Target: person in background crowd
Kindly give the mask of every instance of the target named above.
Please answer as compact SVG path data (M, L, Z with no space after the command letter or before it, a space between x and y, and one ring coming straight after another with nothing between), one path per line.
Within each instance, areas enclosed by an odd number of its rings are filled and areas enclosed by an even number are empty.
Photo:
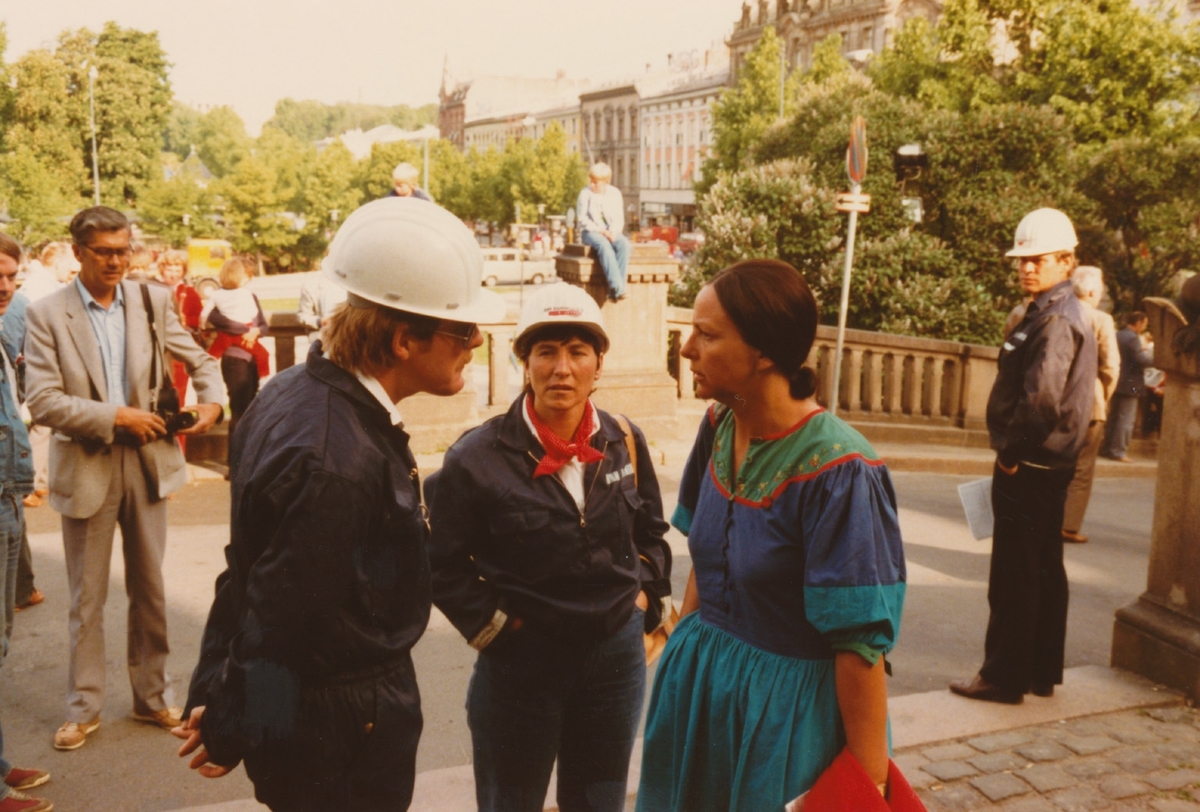
M525 367L525 389L506 413L465 434L447 452L444 467L430 479L432 538L433 601L478 652L467 698L468 722L472 736L477 803L481 812L535 812L542 809L554 763L558 763L557 804L564 812L618 812L625 808L628 769L645 695L646 650L643 636L662 624L662 601L670 594L670 555L657 480L642 431L595 407L591 400L609 344L597 303L583 289L561 283L538 291L523 307L513 348Z
M411 801L422 716L411 651L428 624L431 603L426 524L418 471L397 404L420 392L449 397L464 388L463 371L483 339L475 324L503 318L504 300L481 288L482 254L469 230L439 206L382 198L352 212L334 240L325 273L348 290L348 304L332 315L324 340L312 344L306 362L276 375L252 405L232 441L232 507L226 571L219 577L189 695L187 723L174 733L186 741L179 753L206 777L220 777L243 760L259 801L276 810L370 810L403 812Z
M1115 392L1109 404L1109 417L1104 445L1100 455L1121 462L1132 462L1126 454L1136 420L1138 400L1145 391L1144 369L1153 365L1153 355L1146 347L1142 337L1148 323L1148 317L1140 311L1134 311L1125 316L1122 329L1116 333L1120 356L1120 373Z
M393 169L393 188L386 197L409 197L432 202L431 196L418 186L419 172L413 165L403 161Z
M31 302L36 301L60 289L70 279L78 264L71 255L69 244L62 242L51 242L44 247L38 260L29 261L26 275L20 289L21 293Z
M0 642L0 666L6 660L10 649L16 601L17 568L25 532L21 495L32 491L33 471L26 428L19 409L20 396L17 371L19 363L13 354L7 334L8 321L0 320L0 424L4 429L4 436L0 440L0 538L4 539L0 552L0 586L2 590L4 623L3 638ZM24 794L31 789L50 781L49 772L15 767L4 758L4 738L0 730L0 812L49 812L53 807L49 801ZM6 234L0 233L0 317L5 316L16 290L16 279L22 254L20 246Z
M628 261L632 248L630 241L623 233L625 224L623 197L619 189L611 185L612 170L605 162L593 164L589 172L589 185L579 192L576 209L582 242L593 249L604 273L609 287L609 299L614 302L626 298L626 285Z
M51 428L50 504L61 515L64 555L70 592L67 720L53 736L56 750L78 749L99 726L105 690L104 612L116 525L120 524L129 604L127 654L134 718L171 730L180 720L166 668L168 646L162 562L166 544L167 496L187 483L186 465L180 449L169 436L164 416L153 412L165 371L160 359L168 353L187 363L201 403L192 408L196 424L180 433L202 434L224 416L217 402L221 388L217 365L180 325L165 287L123 281L130 254L130 225L123 214L106 206L84 209L71 220L70 228L81 269L75 282L29 306L26 343L28 405L34 420Z
M297 317L309 329L308 336L310 342L320 338L322 331L336 309L344 305L346 298L345 289L331 282L325 273L321 272L309 277L300 289Z
M702 289L695 301L692 332L681 351L694 373L699 397L716 400L704 418L685 468L673 524L687 535L692 564L680 620L661 658L648 709L638 811L751 812L780 809L810 788L845 746L885 797L889 771L885 658L897 640L906 587L905 561L893 487L886 466L861 434L817 405L815 372L804 365L815 337L819 313L812 293L799 271L780 261L753 258L726 268Z
M186 272L188 259L186 251L174 249L164 253L160 259L159 267L161 280L172 292L175 309L181 324L193 337L199 346L204 346L201 334L201 318L203 304L198 292L186 282ZM189 379L186 365L176 359L172 359L172 377L181 402L185 402L188 390ZM178 441L186 456L186 436L178 436Z
M1020 324L1008 335L998 359L998 374L988 399L987 422L992 448L998 453L991 487L995 520L988 592L990 614L985 643L985 661L975 678L950 683L951 692L972 699L1010 704L1023 703L1026 692L1048 698L1062 681L1069 588L1063 561L1063 526L1066 495L1093 413L1098 362L1094 328L1070 283L1078 240L1070 219L1058 210L1042 208L1027 214L1018 225L1009 257L1017 257L1020 289L1032 299Z
M220 359L221 370L229 397L231 416L229 430L231 437L240 419L258 392L260 378L269 376L269 354L259 339L267 333L268 325L257 298L246 286L253 274L253 265L247 260L235 256L224 263L219 276L221 288L213 292L201 315L201 321L211 324L218 332L208 351L214 357Z
M130 248L131 252L129 260L129 266L126 276L130 281L139 282L149 282L156 281L154 270L154 256L148 247L139 242L134 242Z
M1104 293L1103 273L1099 268L1092 266L1079 266L1073 273L1071 279L1076 296L1084 305L1096 338L1098 367L1095 388L1095 396L1091 420L1088 426L1086 442L1076 462L1075 473L1067 490L1062 531L1063 540L1070 543L1087 543L1088 537L1079 532L1086 512L1091 493L1096 461L1104 437L1108 402L1115 389L1119 363L1119 354L1114 323L1110 315L1098 309Z
M7 308L0 317L0 338L16 373L19 384L17 402L24 420L28 411L24 409L25 391L23 382L24 374L24 360L23 349L26 330L26 311L29 301L21 291L17 291L8 303ZM20 551L16 569L16 580L14 606L16 612L41 604L45 599L44 593L35 586L31 550L24 521L22 524L22 535ZM43 470L41 483L42 491L38 492L38 465L39 457L34 439L35 434L44 437L48 444L49 430L34 424L29 426L28 433L34 468L34 490L22 498L23 507L41 507L47 493L45 475ZM40 459L44 468L48 454L48 448L42 447Z

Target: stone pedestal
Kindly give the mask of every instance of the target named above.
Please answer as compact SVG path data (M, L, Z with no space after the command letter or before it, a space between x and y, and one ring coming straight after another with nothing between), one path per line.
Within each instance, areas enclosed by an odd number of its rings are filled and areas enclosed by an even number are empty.
M628 268L627 297L618 303L608 302L608 288L602 269L585 246L571 243L555 259L556 274L565 282L583 287L600 306L611 345L604 359L602 374L594 400L599 407L613 414L623 414L642 427L674 434L677 428L675 420L679 386L667 371L668 336L666 323L667 295L670 284L677 278L679 265L663 244L634 244Z
M1183 316L1169 300L1147 299L1145 303L1155 341L1155 366L1168 373L1164 401L1147 588L1135 603L1117 610L1112 644L1112 664L1187 693L1193 701L1200 700L1200 359L1195 352L1177 354L1171 347L1176 333L1187 328Z

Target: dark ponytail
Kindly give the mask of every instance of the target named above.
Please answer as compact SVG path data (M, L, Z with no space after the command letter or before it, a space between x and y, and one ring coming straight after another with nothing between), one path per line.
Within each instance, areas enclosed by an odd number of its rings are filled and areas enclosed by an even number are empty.
M710 283L722 307L735 325L744 341L771 360L788 381L791 398L804 399L812 396L816 389L816 376L814 371L804 365L815 339L817 316L815 299L803 276L790 264L777 260L753 259L739 262L720 272Z

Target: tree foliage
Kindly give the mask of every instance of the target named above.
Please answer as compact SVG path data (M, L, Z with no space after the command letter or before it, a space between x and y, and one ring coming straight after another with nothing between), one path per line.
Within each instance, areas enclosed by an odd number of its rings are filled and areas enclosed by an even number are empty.
M368 130L384 124L392 124L404 130L414 130L437 121L437 105L426 105L415 108L405 105L388 106L343 102L331 105L313 100L296 100L286 98L277 102L274 117L267 123L302 141L312 142L335 136L356 129Z

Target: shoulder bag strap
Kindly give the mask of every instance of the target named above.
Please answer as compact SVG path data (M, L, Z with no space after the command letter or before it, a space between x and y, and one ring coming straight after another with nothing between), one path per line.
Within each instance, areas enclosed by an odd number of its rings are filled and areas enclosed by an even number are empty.
M140 283L139 285L144 306L147 316L153 349L151 361L150 402L150 411L156 410L159 394L159 377L158 366L161 349L158 337L150 295L147 283Z
M637 456L634 436L627 418L622 414L613 415L623 432L625 444L629 455L636 487L638 483L637 460Z

